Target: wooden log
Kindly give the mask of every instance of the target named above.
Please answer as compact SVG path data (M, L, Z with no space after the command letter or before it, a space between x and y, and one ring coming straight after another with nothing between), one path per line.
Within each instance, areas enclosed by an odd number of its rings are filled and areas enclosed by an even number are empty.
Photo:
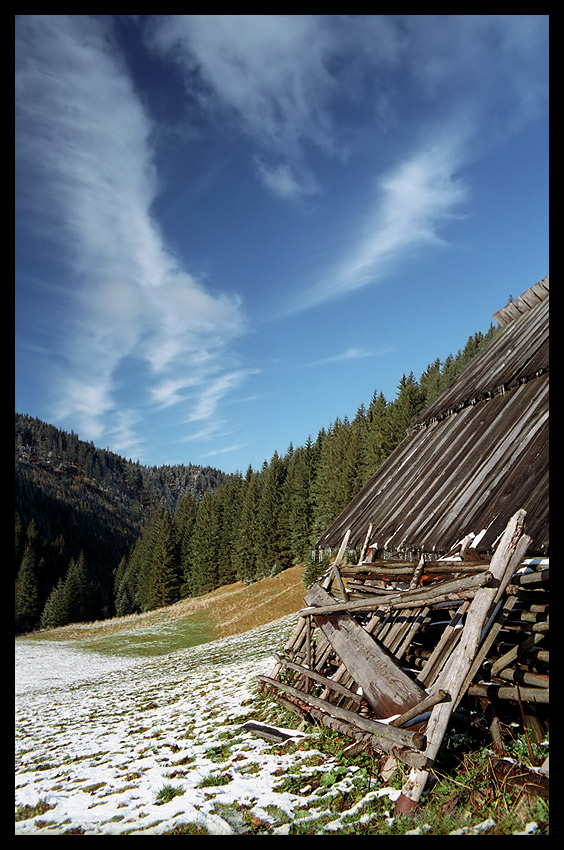
M545 688L519 687L506 687L497 683L477 683L469 686L468 690L468 694L472 696L485 697L491 700L496 699L502 699L518 701L520 696L524 702L547 704L549 703L549 689Z
M420 704L405 712L397 718L391 721L390 725L399 727L403 726L411 720L428 711L440 702L450 701L451 697L445 690L439 690L424 699Z
M549 568L539 571L528 573L521 573L513 576L511 580L511 585L515 585L520 587L545 583L549 581Z
M461 592L478 589L492 581L493 577L491 571L483 571L473 576L455 579L429 587L413 590L399 591L396 596L383 594L379 594L365 599L351 601L347 603L337 602L333 599L325 604L312 607L310 604L298 612L299 616L305 617L311 614L316 615L338 613L343 611L352 612L369 611L379 606L392 607L410 607L413 602L415 606L424 606L430 604L434 601L441 601L443 597ZM307 593L303 601L308 601Z
M366 700L378 717L388 717L407 710L422 700L426 695L425 691L404 672L394 657L376 640L363 629L347 612L328 615L313 615L315 622L328 639L337 654L354 680L362 689ZM310 605L327 605L331 597L317 585L313 585L305 596L305 601Z
M371 537L373 526L371 522L368 527L364 542L360 552L359 563L362 562Z
M389 724L362 717L356 713L336 706L329 702L266 676L259 676L259 679L265 683L293 696L333 716L340 720L344 720L362 730L386 739L402 746L406 746L416 749L422 749L425 743L425 736L420 732L416 731L412 732L394 727Z
M350 699L358 703L362 702L363 696L323 675L314 670L307 670L302 666L277 654L276 656L282 665L296 671L321 684L325 685L326 688Z
M548 675L538 674L518 669L510 668L504 668L497 674L499 678L509 681L530 686L549 689L549 679Z
M442 635L423 668L421 672L417 677L417 681L426 686L435 678L446 658L460 637L462 632L462 619L471 603L467 600L461 604L448 625L444 630Z
M540 634L534 634L526 638L522 643L515 646L493 662L490 672L490 676L496 676L498 672L508 666L518 658L534 648L535 644L543 640L544 635Z
M315 708L311 708L311 717L330 728L353 739L362 746L368 745L377 752L391 755L412 768L423 768L427 762L422 752L401 746L384 738L374 736L364 732L360 731L350 724L338 719Z
M419 585L424 570L425 564L425 560L423 556L422 556L416 568L415 569L409 585L409 590L415 590Z
M381 561L372 563L366 563L355 565L344 565L340 568L342 575L346 577L363 576L370 578L378 578L383 577L400 578L404 577L408 580L413 574L414 562ZM445 574L470 575L486 570L489 566L489 561L482 560L474 562L450 562L426 561L424 575L432 575L436 576Z
M423 623L430 609L428 607L424 607L416 616L410 629L400 644L394 651L394 655L398 661L402 659L406 650L410 645L415 635Z
M445 666L436 682L436 687L447 691L451 696L451 702L439 704L433 708L427 727L428 742L425 755L431 762L435 760L443 740L452 712L469 669L477 652L485 621L488 616L497 594L497 588L481 587L475 596L468 610L462 636L449 661ZM491 561L489 570L501 587L507 575L512 576L524 556L531 541L529 537L523 533L526 512L520 509L509 521ZM418 803L428 778L429 772L412 770L396 803L396 811L403 813L411 811Z
M455 708L457 707L466 690L477 674L498 634L506 623L513 607L515 603L516 597L510 596L497 602L491 615L482 631L480 638L480 645L475 653L464 678L458 694L455 700Z

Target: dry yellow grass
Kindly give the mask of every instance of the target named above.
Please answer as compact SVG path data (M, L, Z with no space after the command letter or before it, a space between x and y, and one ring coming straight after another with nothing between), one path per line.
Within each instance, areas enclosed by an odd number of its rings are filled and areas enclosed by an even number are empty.
M199 597L182 600L171 606L140 614L87 623L73 624L43 632L41 637L56 640L71 640L104 637L133 631L176 620L186 619L197 613L206 613L214 623L214 638L221 638L245 632L274 621L297 611L303 607L303 597L306 591L302 579L302 566L294 566L273 577L266 578L249 585L239 582L221 587L208 594Z

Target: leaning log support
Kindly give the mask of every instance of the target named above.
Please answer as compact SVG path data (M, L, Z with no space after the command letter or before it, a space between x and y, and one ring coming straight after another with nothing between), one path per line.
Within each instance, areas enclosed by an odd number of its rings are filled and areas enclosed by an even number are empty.
M530 543L530 538L523 534L525 511L520 510L510 520L492 559L489 570L497 581L497 587L483 587L478 590L468 610L462 636L434 686L446 691L451 697L450 701L437 704L433 709L426 729L427 743L425 754L429 762L433 763L440 749L454 706L457 701L465 679L477 653L485 624L499 595L499 591L506 586L525 554ZM418 805L429 776L429 769L412 769L396 803L396 813L408 813Z

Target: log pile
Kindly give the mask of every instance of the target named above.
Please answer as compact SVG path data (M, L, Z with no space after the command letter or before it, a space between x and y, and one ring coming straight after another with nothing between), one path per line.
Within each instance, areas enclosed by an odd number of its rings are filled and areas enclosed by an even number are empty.
M396 810L408 812L418 803L450 722L465 700L475 702L487 718L496 751L504 753L498 715L510 707L519 721L549 703L549 561L525 558L530 539L524 532L525 511L519 511L511 518L492 558L479 558L467 539L441 560L413 562L381 561L368 557L355 565L343 565L347 534L335 561L321 582L308 589L296 628L283 649L270 676L258 677L275 699L301 717L321 723L353 739L348 751L368 746L380 754L388 754L411 767Z

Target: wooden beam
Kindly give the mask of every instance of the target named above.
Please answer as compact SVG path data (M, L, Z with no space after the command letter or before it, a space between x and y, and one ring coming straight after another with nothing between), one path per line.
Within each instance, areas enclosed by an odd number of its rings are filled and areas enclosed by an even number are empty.
M267 685L274 687L339 719L347 722L360 729L378 737L384 738L397 744L420 750L425 744L425 736L420 732L400 729L389 724L366 718L354 712L338 707L327 701L269 677L260 675L259 679Z
M406 711L421 702L426 696L426 692L405 673L397 661L389 651L361 627L348 613L344 612L318 616L315 612L316 606L326 606L334 599L318 585L313 585L304 598L307 604L314 607L310 611L318 627L324 634L354 680L362 689L365 698L377 717L388 717Z

